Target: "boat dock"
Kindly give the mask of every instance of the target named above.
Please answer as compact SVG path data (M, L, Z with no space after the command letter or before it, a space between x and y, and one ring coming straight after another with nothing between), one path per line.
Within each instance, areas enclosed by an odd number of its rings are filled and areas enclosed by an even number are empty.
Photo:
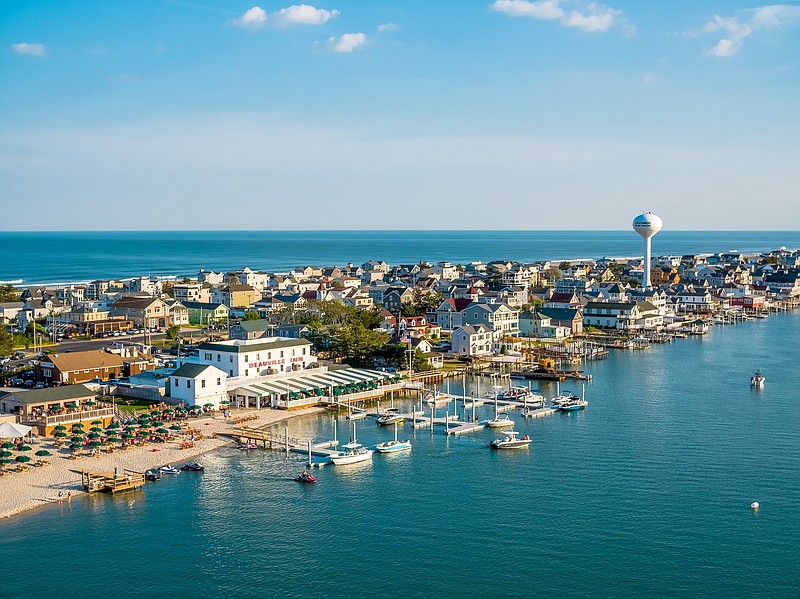
M101 472L80 471L83 490L89 493L98 492L107 492L114 493L122 491L139 489L143 488L145 481L145 477L143 473L130 470L124 469L122 474Z

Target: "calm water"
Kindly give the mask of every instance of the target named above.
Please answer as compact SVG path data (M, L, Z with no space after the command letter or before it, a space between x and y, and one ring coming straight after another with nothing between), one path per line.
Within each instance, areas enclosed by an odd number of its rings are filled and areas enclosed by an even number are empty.
M84 281L99 278L120 278L145 275L196 275L199 269L228 270L247 266L257 270L286 271L300 265L345 265L350 261L359 264L371 259L384 260L391 264L412 263L423 260L465 263L474 260L504 259L525 261L643 255L642 240L633 230L620 231L257 231L105 232L44 232L0 233L0 281L23 280L27 283ZM678 254L738 250L744 252L768 251L783 246L800 248L800 232L662 231L652 243L656 254Z
M591 404L583 414L558 414L526 423L516 415L517 429L535 438L529 451L495 453L486 447L495 434L489 431L450 439L405 426L401 436L413 438L414 450L406 455L375 456L372 465L321 469L318 484L304 487L290 479L302 466L303 456L264 451L245 453L228 450L204 457L205 474L189 473L148 485L143 493L74 501L71 509L54 507L0 524L0 553L5 574L0 597L57 596L108 597L113 586L124 597L342 597L496 597L519 596L590 597L797 597L800 592L800 403L796 348L800 333L800 314L786 314L730 327L716 327L704 338L686 339L645 352L613 353L609 360L588 365L594 378L585 391ZM291 421L291 433L321 439L333 436L330 415ZM369 444L392 435L363 420L358 426L359 440ZM749 376L759 367L768 376L765 390L750 389ZM748 505L761 501L762 511L753 514Z

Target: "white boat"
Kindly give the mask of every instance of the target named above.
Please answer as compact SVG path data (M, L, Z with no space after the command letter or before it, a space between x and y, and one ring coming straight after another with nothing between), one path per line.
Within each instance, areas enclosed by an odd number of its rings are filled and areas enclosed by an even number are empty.
M248 450L257 449L257 445L254 443L248 441L239 445L238 448L240 450Z
M750 384L755 388L764 388L765 378L760 371L756 371L756 372L751 378Z
M377 444L375 448L379 453L392 453L411 449L411 445L410 440L402 441L398 441L398 427L395 423L394 430L394 440Z
M357 463L366 461L371 459L373 451L365 447L356 441L356 435L355 422L353 425L353 440L349 443L342 446L345 451L332 454L330 458L333 464L338 465L344 465Z
M491 447L495 449L518 449L528 447L532 440L526 434L523 438L518 438L518 432L512 430L504 432L505 438L501 439L496 439L491 442Z
M399 408L389 408L382 413L378 417L376 421L379 426L388 426L394 424L402 424L404 421L404 416L400 412Z
M487 421L487 426L491 428L498 428L513 427L515 421L512 421L507 413L499 413L494 419Z
M551 403L557 407L565 404L569 404L580 400L579 397L569 392L562 392L560 395L552 399Z
M180 470L170 465L167 465L163 466L159 469L161 473L166 474L170 474L175 475L180 474Z
M434 405L437 407L441 407L447 405L451 400L450 396L440 391L428 391L423 394L423 400L429 405Z

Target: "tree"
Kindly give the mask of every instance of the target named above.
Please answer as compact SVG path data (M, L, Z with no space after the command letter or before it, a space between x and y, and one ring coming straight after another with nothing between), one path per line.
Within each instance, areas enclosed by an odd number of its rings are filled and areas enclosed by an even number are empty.
M13 350L14 344L14 336L8 332L4 325L0 325L0 356L7 356L11 354Z
M0 303L11 302L20 302L20 296L17 290L13 286L9 284L0 285Z
M163 281L162 284L162 293L169 297L174 298L174 293L173 288L175 283L171 281Z
M170 340L174 340L178 338L180 333L180 326L176 325L171 325L166 332L166 338Z
M567 261L563 261L559 264L558 268L562 271L567 269L570 268L571 264Z
M250 311L245 313L243 317L240 319L243 321L250 321L257 320L261 318L260 314L256 311Z

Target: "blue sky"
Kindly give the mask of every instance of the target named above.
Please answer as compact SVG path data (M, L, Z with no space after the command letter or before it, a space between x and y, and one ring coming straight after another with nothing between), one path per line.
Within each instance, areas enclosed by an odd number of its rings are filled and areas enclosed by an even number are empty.
M7 0L0 5L0 200L5 230L100 229L622 229L644 208L659 214L669 229L800 229L800 1L773 5L705 0L660 2L551 0L443 1L327 1L310 4L164 0L106 2Z

